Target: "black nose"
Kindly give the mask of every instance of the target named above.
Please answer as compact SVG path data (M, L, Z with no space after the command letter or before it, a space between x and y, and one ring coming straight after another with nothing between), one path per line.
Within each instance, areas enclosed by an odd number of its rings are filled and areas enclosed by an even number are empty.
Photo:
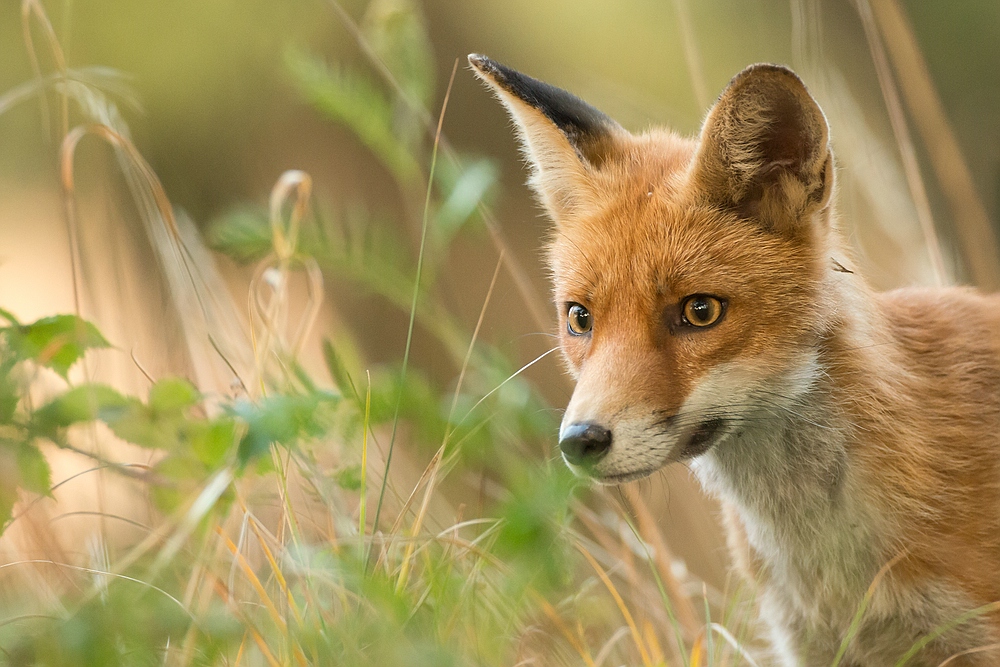
M575 465L592 465L596 463L607 454L611 447L612 435L609 430L596 424L588 423L575 423L566 428L562 434L559 444L562 452L568 462Z

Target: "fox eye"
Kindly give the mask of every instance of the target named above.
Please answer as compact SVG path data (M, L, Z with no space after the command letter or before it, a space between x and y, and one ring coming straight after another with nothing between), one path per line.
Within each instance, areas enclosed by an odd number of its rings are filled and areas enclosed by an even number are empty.
M719 321L725 311L725 303L718 298L707 295L694 295L687 298L682 304L682 315L684 323L696 327L702 328L711 326Z
M570 304L567 316L567 327L570 334L578 336L588 334L592 329L593 323L591 314L585 307L577 303Z

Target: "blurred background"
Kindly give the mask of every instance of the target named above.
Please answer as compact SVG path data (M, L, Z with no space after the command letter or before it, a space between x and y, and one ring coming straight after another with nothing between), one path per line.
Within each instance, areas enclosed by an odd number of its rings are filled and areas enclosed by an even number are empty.
M476 51L579 95L634 131L661 124L688 135L697 133L707 108L733 75L754 61L790 64L804 79L828 115L838 168L840 221L861 270L878 289L941 282L998 286L994 237L1000 229L1000 3L990 0L937 3L914 0L633 0L606 3L589 0L372 0L270 2L261 0L143 2L50 0L45 6L70 67L106 66L123 75L109 95L172 202L202 232L241 327L246 327L246 302L270 190L284 170L301 169L312 176L316 215L361 226L377 218L391 234L392 252L379 257L405 277L412 275L420 242L422 184L408 181L408 169L426 172L434 130L453 68L458 63L443 124L441 208L455 211L446 242L434 247L434 297L451 322L474 329L504 247L504 259L479 335L518 368L551 349L555 315L540 254L549 225L531 199L506 113L468 71L465 56ZM109 149L88 138L74 157L79 204L81 309L117 347L98 370L137 392L144 385L132 356L155 378L169 372L193 376L193 354L183 346L183 300L177 297ZM75 308L70 251L60 186L58 100L51 95L46 108L34 97L0 108L0 304L25 321ZM333 253L323 265L326 297L302 357L304 366L324 372L320 339L337 335L358 369L399 364L407 340L408 297L359 286ZM721 588L729 568L714 508L680 466L638 484L676 556L698 577ZM454 387L459 367L433 312L415 326L411 361L436 393ZM0 94L34 78L22 32L19 2L0 3ZM524 376L549 405L551 441L535 454L551 460L559 412L572 390L556 353L534 364ZM420 164L411 167L371 120L385 113ZM356 37L361 33L377 48L379 36L403 47L378 51L393 76L390 82ZM44 72L55 66L38 29L33 34ZM352 91L355 108L330 100L337 91ZM303 231L303 243L321 243Z

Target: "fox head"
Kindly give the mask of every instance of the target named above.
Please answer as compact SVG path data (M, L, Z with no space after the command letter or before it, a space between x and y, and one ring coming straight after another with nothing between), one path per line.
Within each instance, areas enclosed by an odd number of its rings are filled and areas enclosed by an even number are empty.
M759 423L777 409L789 409L819 376L816 356L830 328L831 309L823 305L830 270L830 202L834 176L826 119L798 77L788 69L772 65L752 65L733 79L708 114L698 138L689 140L664 129L634 134L572 94L529 77L479 55L468 60L512 115L532 174L529 182L555 225L548 256L553 279L562 352L577 383L560 428L560 449L571 468L609 484L643 477L670 462L697 457Z

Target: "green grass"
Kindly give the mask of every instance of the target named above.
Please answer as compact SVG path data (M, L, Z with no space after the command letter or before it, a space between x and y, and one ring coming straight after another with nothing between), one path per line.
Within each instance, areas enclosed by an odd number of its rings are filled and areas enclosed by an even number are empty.
M360 25L333 3L364 59L357 63L330 63L299 49L286 53L288 81L304 102L353 136L380 164L403 204L395 217L374 201L334 202L313 193L310 175L289 171L275 184L268 209L245 204L207 225L211 248L254 270L247 292L251 331L241 338L221 324L236 309L204 263L208 253L173 209L156 176L131 141L115 102L130 102L118 76L102 69L68 69L40 3L25 0L27 21L39 24L56 69L0 97L0 115L45 89L59 104L60 165L74 263L80 260L73 157L79 141L91 135L108 142L172 283L207 331L194 343L218 356L234 378L231 396L180 378L159 378L142 397L89 381L86 356L114 344L77 313L24 323L5 310L0 335L0 522L5 530L58 531L43 510L67 479L54 479L46 454L60 449L93 462L81 475L112 473L102 481L153 507L148 526L99 506L102 529L88 545L74 544L46 559L32 556L0 563L0 654L13 665L644 665L765 665L752 597L742 586L722 593L674 575L664 540L641 497L588 488L547 455L557 430L556 416L523 372L553 349L522 365L481 334L501 272L518 287L526 313L545 312L495 228L488 205L496 193L498 168L486 157L456 154L442 133L448 93L434 122L436 79L424 19L415 3L375 1ZM322 332L323 368L304 368L300 352L319 327L323 291L332 285L388 304L406 325L400 361L376 364L366 358L363 334L348 325ZM476 323L464 320L445 296L445 263L457 240L488 237L496 251L496 266ZM446 389L410 357L416 332L432 341L455 381ZM834 664L839 663L862 619L878 578L861 604ZM141 448L142 457L106 447L111 435ZM899 660L903 664L950 626L936 629ZM41 382L60 389L42 402L31 391ZM954 621L963 624L991 606Z
M438 285L449 246L468 229L487 224L497 170L486 159L458 155L442 141L443 104L436 127L426 127L434 79L422 17L414 5L376 6L356 32L374 67L328 65L300 51L288 54L289 79L316 109L352 132L383 164L416 220L396 221L361 201L345 205L316 199L308 175L289 171L275 186L268 211L245 206L209 226L214 248L256 268L248 290L252 331L242 350L222 345L227 332L211 328L222 293L210 291L197 249L115 110L114 90L78 76L67 86L59 72L44 80L60 100L64 197L76 258L81 230L74 183L74 148L89 134L110 143L147 225L168 232L153 240L208 325L208 341L236 377L234 397L219 395L179 378L159 378L141 398L88 380L87 351L110 345L94 326L74 314L24 324L4 311L8 326L0 331L0 458L4 467L0 508L5 529L21 524L51 531L37 501L58 488L42 452L60 448L85 457L116 474L102 483L125 484L154 507L151 525L136 524L105 507L97 511L106 526L84 555L5 562L0 647L10 664L329 665L685 664L698 631L691 600L671 598L682 588L647 545L663 538L627 527L617 501L580 485L558 460L544 459L557 421L519 367L479 334L502 266L517 272L500 245L496 269L474 326L452 312ZM381 297L409 320L400 364L366 364L362 344L350 329L340 329L323 343L326 369L305 369L297 356L316 323L324 287L330 280ZM456 373L454 390L442 390L410 360L411 340L416 328L435 339ZM108 433L151 452L148 464L122 463L94 440ZM32 384L57 375L63 389L40 405L28 398ZM306 286L307 306L299 321L291 309L293 284ZM417 223L420 246L412 256L397 229ZM715 650L713 664L738 664L736 651ZM40 5L30 2L29 19L48 24ZM684 605L689 628L673 616ZM240 355L253 360L249 372L237 362ZM637 537L645 552L631 553Z

